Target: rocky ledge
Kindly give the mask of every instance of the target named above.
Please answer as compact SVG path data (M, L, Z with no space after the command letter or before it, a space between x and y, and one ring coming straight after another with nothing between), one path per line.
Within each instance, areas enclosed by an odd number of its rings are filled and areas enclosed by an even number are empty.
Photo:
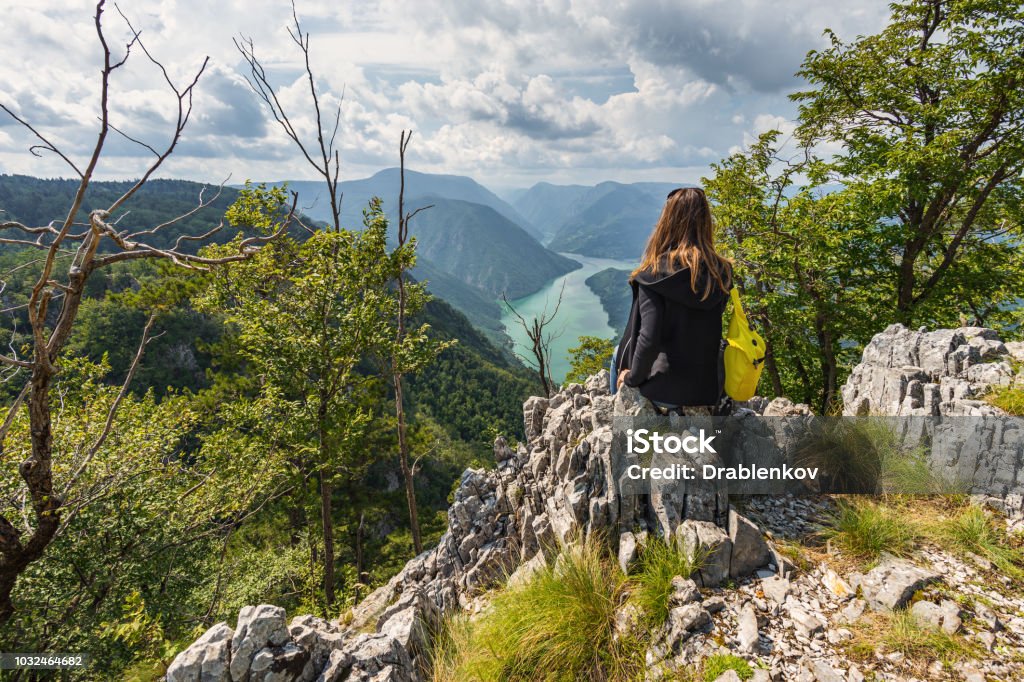
M167 672L167 682L416 681L429 676L427 657L431 636L447 613L482 609L485 589L522 579L573 540L596 533L611 539L624 567L650 533L668 537L691 549L702 548L710 557L692 580L679 578L670 618L647 651L648 675L653 680L718 648L761 660L766 666L754 679L861 680L865 673L845 662L839 647L846 635L841 624L865 609L894 610L947 576L976 570L938 552L917 563L890 558L866 574L841 576L823 564L797 571L772 539L816 529L824 502L788 498L748 500L742 514L721 494L624 496L615 483L619 465L611 448L613 415L642 415L651 409L631 388L610 397L606 371L581 384L569 384L551 398L532 397L524 405L525 441L513 448L501 437L494 444L495 468L464 471L448 514L448 528L437 546L412 559L399 573L356 606L343 624L301 615L288 623L283 609L268 605L243 608L235 628L219 622L174 659ZM995 409L978 399L987 387L1021 381L1011 361L1024 359L1024 344L1005 344L990 330L971 328L913 333L896 324L872 340L843 390L847 414L994 414ZM931 607L914 604L915 611L944 629L969 623L972 636L982 637L990 652L1000 646L1021 661L1024 601L1000 596L986 592L967 611L936 596ZM767 415L808 414L809 409L781 398L754 400L737 408ZM866 666L877 679L901 679L896 663ZM1019 664L989 664L999 675L1024 676ZM964 667L968 678L987 666Z

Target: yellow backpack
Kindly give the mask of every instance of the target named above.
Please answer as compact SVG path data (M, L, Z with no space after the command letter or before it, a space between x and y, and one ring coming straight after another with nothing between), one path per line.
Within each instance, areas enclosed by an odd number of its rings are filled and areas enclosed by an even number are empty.
M763 338L751 328L742 306L738 290L734 286L730 292L733 308L726 339L727 345L724 351L725 381L725 391L729 397L736 401L747 401L755 395L760 375L763 368L766 351L766 346Z

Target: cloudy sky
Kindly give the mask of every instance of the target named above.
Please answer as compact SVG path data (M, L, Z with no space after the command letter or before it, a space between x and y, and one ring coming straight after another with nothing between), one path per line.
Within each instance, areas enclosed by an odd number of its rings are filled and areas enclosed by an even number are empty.
M530 185L537 181L594 183L602 180L696 182L709 165L772 126L786 127L796 111L785 95L801 85L793 75L807 51L823 45L822 29L832 28L845 38L877 31L887 18L883 0L297 0L300 17L312 36L313 66L328 105L342 103L341 149L344 179L357 178L396 164L399 131L415 129L409 166L417 170L469 175L497 190ZM243 64L231 37L250 36L279 89L282 101L303 131L310 132L309 102L297 49L287 36L291 5L280 0L123 0L119 5L176 79L185 80L207 54L211 61L197 91L193 119L180 148L161 175L207 181L310 178L310 172L245 84ZM95 138L100 55L92 21L93 5L75 0L0 0L0 101L28 119L73 157L84 158ZM173 102L153 66L135 52L113 82L113 122L131 135L156 146L167 138ZM30 137L0 112L0 172L47 176L68 175L57 159L29 155ZM114 138L99 173L104 178L132 177L146 161L139 147ZM128 29L112 4L104 16L114 52L123 53Z

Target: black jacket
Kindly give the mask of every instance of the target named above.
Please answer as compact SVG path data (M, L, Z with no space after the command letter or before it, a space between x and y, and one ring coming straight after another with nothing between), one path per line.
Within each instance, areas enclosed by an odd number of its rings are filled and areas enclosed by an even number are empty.
M639 389L641 394L653 401L685 406L717 404L722 393L724 372L721 363L722 317L729 296L714 284L707 299L701 300L708 275L706 271L698 276L696 292L691 288L689 268L683 268L656 276L641 272L631 283L634 289L633 305L617 358L618 370L629 369L625 384ZM722 276L728 288L731 284L731 267Z

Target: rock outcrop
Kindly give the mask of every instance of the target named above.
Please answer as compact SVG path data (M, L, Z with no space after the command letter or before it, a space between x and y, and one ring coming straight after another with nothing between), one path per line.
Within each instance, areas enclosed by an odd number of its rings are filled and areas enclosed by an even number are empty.
M495 469L468 469L462 476L448 514L449 526L438 545L408 562L402 571L358 605L344 628L308 616L297 618L286 628L283 611L266 605L244 609L235 630L219 623L174 660L168 672L169 682L192 680L238 682L265 680L419 680L425 671L424 651L443 614L472 607L476 595L508 578L515 581L577 538L599 533L615 542L622 536L622 549L628 556L647 535L660 535L710 556L697 577L705 588L748 573L773 559L757 527L729 508L725 494L672 492L642 496L624 495L618 484L624 464L612 448L612 416L654 416L651 406L629 387L610 397L606 371L582 384L569 384L551 398L532 397L523 405L526 440L513 449L502 437L495 440ZM778 403L777 409L795 409L791 404Z
M174 659L167 673L168 682L346 681L416 681L428 675L426 657L432 636L447 613L481 608L480 594L497 584L523 580L570 542L595 533L610 540L624 571L651 538L658 535L708 557L692 579L673 582L670 617L647 653L648 667L655 672L711 646L708 631L724 627L740 653L755 655L766 636L780 644L772 669L829 680L842 660L807 654L840 644L850 633L830 626L858 619L866 607L882 610L903 607L913 593L936 578L933 572L892 559L865 575L844 579L831 570L794 576L793 564L766 543L760 527L730 507L725 493L664 488L645 494L625 493L621 486L624 458L612 445L615 416L654 416L651 406L630 388L610 397L606 371L581 384L569 384L551 398L532 397L524 405L525 441L514 447L500 437L494 444L495 468L464 471L448 513L448 528L437 546L410 560L399 573L357 605L343 625L304 615L287 623L282 609L265 605L243 609L235 628L220 622ZM980 399L987 387L1021 381L1015 362L1024 360L1024 344L1002 343L992 330L976 328L914 332L895 324L873 339L842 391L846 415L881 414L914 416L999 415L1000 411ZM814 531L822 509L797 498L765 499L749 508L761 524L802 533ZM737 408L768 416L803 416L811 410L784 399L754 399ZM951 608L939 599L934 605L916 606L922 617L950 630L957 622ZM639 616L626 604L615 621L616 637L635 629ZM722 590L723 583L740 585L739 590ZM858 588L866 599L853 599Z
M1024 382L1012 363L1024 362L1024 342L1004 343L993 329L978 327L912 331L899 324L894 324L875 336L865 348L861 363L855 366L842 390L843 414L849 416L875 414L893 416L995 416L1003 413L979 398L993 386L1010 386L1014 381Z

